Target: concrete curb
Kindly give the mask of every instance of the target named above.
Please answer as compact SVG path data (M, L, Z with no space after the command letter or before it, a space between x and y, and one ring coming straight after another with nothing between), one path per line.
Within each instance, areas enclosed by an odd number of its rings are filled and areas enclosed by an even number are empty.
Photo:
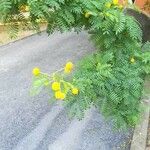
M136 126L134 131L132 140L130 150L146 150L144 149L148 150L150 148L146 149L147 133L148 126L149 122L149 118L150 110L148 107L144 112L143 116L142 117L141 123ZM150 106L148 105L146 104L146 106Z

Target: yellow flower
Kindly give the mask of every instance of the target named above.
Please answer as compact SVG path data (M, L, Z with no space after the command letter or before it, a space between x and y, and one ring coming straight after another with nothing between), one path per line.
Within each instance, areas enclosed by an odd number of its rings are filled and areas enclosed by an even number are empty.
M60 90L60 83L58 82L53 82L52 85L52 90L56 91Z
M90 12L86 12L85 14L85 18L89 18L91 14Z
M113 4L116 5L118 5L119 1L117 0L113 0Z
M30 11L29 10L29 6L26 6L25 9L26 12Z
M25 5L21 5L23 6L19 6L21 7L19 8L21 12L25 12L29 11L29 6Z
M111 6L111 2L110 4L109 2L104 5L108 8L112 7Z
M64 72L66 73L70 73L72 71L69 69L67 69L66 66Z
M55 98L57 99L61 99L61 100L65 99L66 95L67 94L60 92L62 91L58 91L56 92L55 93Z
M35 67L32 71L32 73L34 76L38 76L40 73L40 69L36 67L36 69Z
M66 94L65 93L61 93L61 99L64 100L66 98Z
M73 88L72 90L72 94L77 95L78 95L79 91L77 88Z
M73 68L73 63L72 62L68 62L65 67L70 70L74 69Z
M73 67L74 66L72 62L68 62L65 66L65 70L64 68L65 73L70 73L72 71Z
M131 63L135 63L135 59L132 57L130 60Z

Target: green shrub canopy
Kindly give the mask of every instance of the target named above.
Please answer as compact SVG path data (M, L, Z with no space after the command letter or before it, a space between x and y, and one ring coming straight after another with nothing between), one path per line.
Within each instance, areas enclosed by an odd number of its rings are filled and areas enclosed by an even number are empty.
M141 111L141 99L143 91L143 86L145 75L150 73L150 42L142 43L142 32L140 28L140 24L132 17L124 14L122 6L118 4L118 0L40 0L0 0L0 20L6 23L11 22L11 26L17 33L17 22L26 22L21 11L20 10L22 6L29 6L29 20L34 27L38 28L38 19L44 19L47 23L47 31L49 34L55 31L63 32L73 30L77 32L84 30L89 31L91 40L94 42L96 50L94 54L90 54L89 56L84 58L78 63L77 68L73 75L73 79L69 82L79 88L79 94L75 96L68 93L64 102L71 117L75 116L80 119L83 118L85 110L94 105L106 118L110 118L114 120L114 124L118 127L128 127L135 126L140 117ZM40 91L39 89L44 86L45 79L48 76L40 76L35 79L33 85L33 89ZM37 87L34 83L38 81L40 81Z

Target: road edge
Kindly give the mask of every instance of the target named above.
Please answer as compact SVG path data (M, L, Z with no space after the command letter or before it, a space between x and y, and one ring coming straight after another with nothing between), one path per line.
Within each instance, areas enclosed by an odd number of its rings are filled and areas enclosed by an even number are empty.
M149 105L146 104L146 108L147 107L143 113L143 114L140 124L138 124L135 128L133 135L132 141L131 143L130 150L144 150L146 149L147 133L148 126L149 122L149 118L150 110ZM145 103L145 100L142 101Z
M47 31L45 30L41 30L43 31L37 32L32 34L18 39L4 44L0 45L0 48L4 47L17 42L28 38L39 34L39 35Z

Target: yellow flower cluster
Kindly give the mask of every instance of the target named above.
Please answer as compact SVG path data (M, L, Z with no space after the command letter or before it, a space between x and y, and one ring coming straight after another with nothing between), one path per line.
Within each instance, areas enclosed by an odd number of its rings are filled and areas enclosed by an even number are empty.
M119 4L119 0L113 0L113 3L115 6L116 4L118 8L121 9L123 8L123 5Z
M70 73L73 69L74 66L72 62L67 62L69 63L66 63L64 70L65 73Z
M40 73L40 69L37 67L33 69L32 73L34 76L38 76Z
M121 9L123 8L123 6L119 4L119 0L112 0L112 3L108 2L104 5L106 6L104 7L111 8L112 5L114 5Z
M68 90L63 90L66 92L62 92L61 86L61 82L65 82L63 80L60 82L53 82L52 85L52 89L55 93L55 98L57 99L64 100L66 97ZM69 73L72 71L74 66L72 62L67 62L64 68L64 72L68 74ZM66 84L69 86L69 90L71 87L71 91L73 95L78 95L79 91L78 89L73 86L73 85L69 83L70 84Z
M60 82L54 82L52 83L52 87L51 87L52 89L55 93L55 98L58 99L62 100L65 99L66 95L65 93L61 92L61 86Z
M135 59L132 57L130 60L131 63L135 63Z
M22 12L28 12L29 10L29 6L25 5L21 5L23 6L20 6L19 10Z
M85 18L89 18L91 16L91 12L86 12L85 14Z
M52 85L52 90L56 91L60 90L60 83L58 82L53 82Z
M77 88L73 88L72 90L72 94L77 95L78 95L79 91Z
M74 66L72 62L67 62L65 66L65 67L58 71L54 73L53 74L52 76L41 72L39 68L37 67L32 70L32 74L35 76L43 77L43 75L47 77L47 79L44 84L45 86L49 86L51 83L51 89L53 90L55 98L59 100L63 100L65 99L67 94L69 90L71 91L73 95L78 95L79 91L78 88L74 87L71 83L64 81L63 76L63 74L61 74L58 76L57 72L61 72L62 70L63 69L66 74L67 72L67 74L71 72L72 71ZM40 75L42 76L39 76Z
M58 92L55 92L55 98L60 100L64 100L66 96L66 94L60 91L56 91Z
M67 93L61 91L61 84L58 82L53 82L52 85L52 89L55 93L55 98L58 99L63 100L67 97L66 96ZM71 90L73 95L78 95L79 91L77 88L72 88L72 90Z
M119 1L120 0L113 0L113 4L116 5L118 5Z

